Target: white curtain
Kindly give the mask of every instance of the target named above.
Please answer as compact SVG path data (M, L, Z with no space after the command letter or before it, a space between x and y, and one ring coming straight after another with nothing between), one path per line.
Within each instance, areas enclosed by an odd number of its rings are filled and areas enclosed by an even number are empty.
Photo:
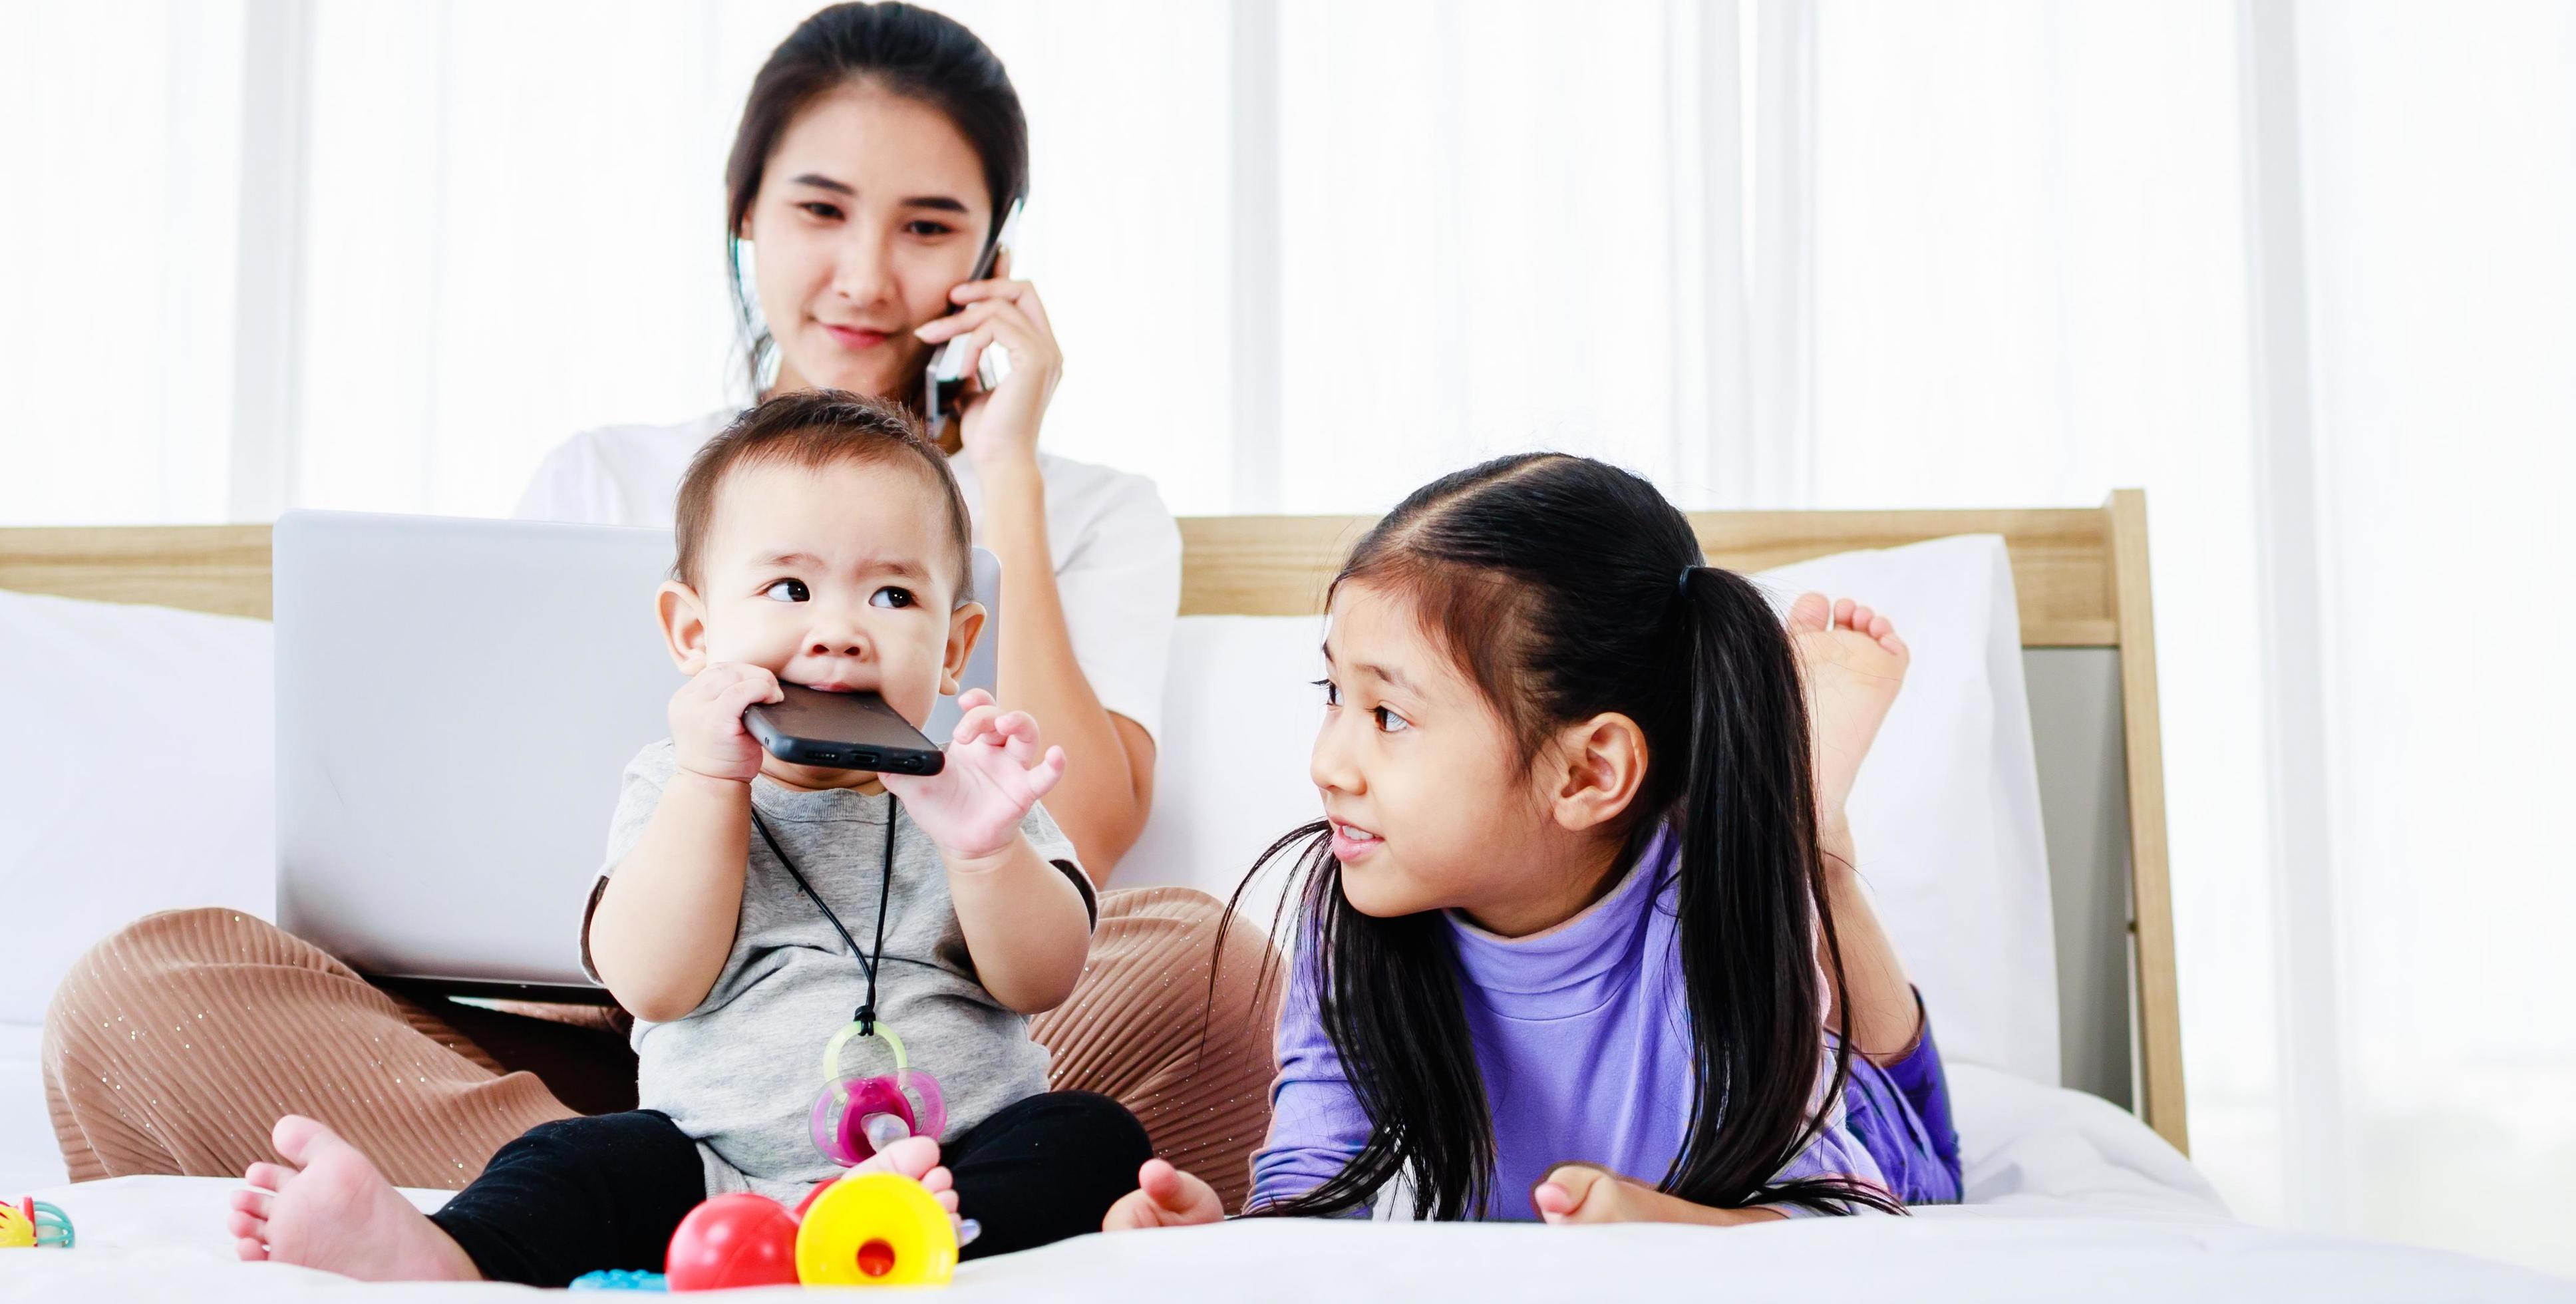
M205 519L296 506L475 514L504 512L545 449L579 429L617 421L676 421L740 399L721 273L722 162L749 77L811 0L504 3L499 0L245 0L226 9L179 3L38 7L36 41L11 44L9 129L44 147L33 175L7 181L14 247L64 249L8 321L12 392L48 394L36 417L10 421L8 520ZM1746 287L1739 9L1677 0L1619 0L1574 18L1539 5L958 1L945 7L989 41L1012 69L1031 120L1035 180L1016 270L1041 285L1069 359L1046 435L1051 448L1152 473L1175 511L1362 510L1388 506L1404 487L1494 451L1554 444L1618 458L1658 475L1696 505L1750 498ZM241 213L282 209L302 222L300 291L236 321L232 257ZM300 143L281 145L240 122L244 15L307 89ZM275 356L292 368L285 401L234 421L233 388ZM150 55L139 106L94 74L140 39ZM296 192L262 210L225 184L241 176ZM226 482L231 467L282 463L275 489ZM168 484L128 483L140 463Z
M0 280L0 524L95 521L212 520L224 516L231 386L243 9L242 3L148 3L18 5L7 11L0 51Z
M2576 539L2565 498L2576 469L2576 83L2576 11L2561 3L2299 4L2294 11L2310 290L2323 605L2333 897L2340 1003L2293 991L2283 1018L2336 1018L2345 1035L2348 1135L2359 1179L2349 1216L2368 1228L2576 1271L2561 1174L2576 1159L2576 1021L2564 994L2576 988L2576 857L2553 822L2575 777L2576 683L2555 655L2576 633L2569 575Z
M2576 1020L2564 1011L2576 956L2560 934L2576 910L2576 867L2548 821L2570 777L2576 681L2556 666L2572 625L2565 574L2576 539L2558 495L2576 478L2576 257L2565 236L2576 222L2576 13L2564 5L1970 0L1920 7L1827 0L1816 36L1815 502L1821 505L2089 502L2115 484L2149 489L2173 873L2194 1157L2247 1217L2412 1239L2576 1272L2557 1179L2576 1158ZM2321 584L2266 590L2258 558L2312 555ZM2256 28L2288 42L2287 58L2257 71ZM2285 237L2254 219L2284 197L2298 201ZM2289 122L2288 154L2264 156L2253 134ZM2279 706L2300 692L2322 700L2321 726ZM2257 308L2257 285L2302 298Z

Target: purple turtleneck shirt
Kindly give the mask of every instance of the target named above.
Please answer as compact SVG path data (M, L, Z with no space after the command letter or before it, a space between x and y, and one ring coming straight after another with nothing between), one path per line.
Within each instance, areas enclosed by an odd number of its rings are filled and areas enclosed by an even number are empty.
M1523 939L1504 939L1450 915L1468 1022L1494 1128L1497 1164L1485 1218L1535 1220L1527 1192L1548 1169L1564 1161L1588 1161L1650 1184L1661 1180L1686 1138L1692 1071L1688 1011L1676 941L1672 838L1660 832L1628 873L1601 901L1554 929ZM1313 957L1301 956L1284 1004L1277 1040L1279 1075L1273 1087L1274 1116L1267 1143L1254 1160L1253 1206L1293 1197L1324 1183L1360 1150L1371 1129L1317 1013ZM1786 1178L1840 1173L1903 1192L1910 1182L1890 1182L1869 1148L1855 1138L1837 1101L1825 1130L1781 1175ZM1912 1125L1913 1140L1928 1140L1902 1101L1908 1092L1888 1098ZM1950 1148L1950 1198L1956 1199L1955 1148ZM1929 1036L1909 1063L1931 1055ZM1937 1084L1937 1057L1928 1066Z

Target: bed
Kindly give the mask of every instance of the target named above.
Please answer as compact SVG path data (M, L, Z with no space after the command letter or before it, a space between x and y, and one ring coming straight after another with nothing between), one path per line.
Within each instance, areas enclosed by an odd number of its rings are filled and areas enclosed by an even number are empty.
M1952 1067L1970 1203L1905 1219L1826 1220L1745 1230L1234 1224L1185 1232L1083 1239L961 1269L960 1298L1414 1298L1427 1291L1529 1298L1608 1289L1774 1294L1882 1290L1918 1298L2120 1297L2571 1298L2567 1283L2432 1250L2294 1235L2235 1222L2189 1161L2166 858L2143 495L2121 490L2098 508L1977 511L1707 513L1692 518L1713 563L1767 575L1782 594L1813 585L1870 598L1918 632L1916 672L1881 742L1909 765L1874 757L1863 778L1886 829L1918 833L1912 819L1965 821L1930 842L1964 846L1978 864L1871 862L1869 829L1854 815L1875 888L1928 991L1957 993L1957 1013L1935 1013ZM1255 847L1302 801L1304 700L1280 673L1308 655L1324 582L1365 519L1232 517L1184 519L1184 592L1156 817L1116 884L1186 883L1222 893ZM298 1269L232 1263L218 1221L224 1181L150 1176L65 1187L35 1078L36 1010L0 1005L0 1197L32 1191L70 1210L82 1231L78 1250L0 1254L0 1295L117 1298L187 1289L200 1300L385 1291ZM269 601L266 526L0 530L0 591L230 618L207 637L260 641ZM1186 722L1218 701L1245 705L1285 736L1256 764L1220 764L1219 740L1190 736ZM105 882L76 886L109 921L167 901ZM410 1287L409 1298L465 1298L516 1287ZM259 884L247 881L175 890L256 901ZM1910 770L1948 770L1950 786L1902 792ZM1954 744L1972 749L1976 766L1929 761ZM1972 883L1986 859L2023 868ZM1991 769L1964 799L1957 774Z

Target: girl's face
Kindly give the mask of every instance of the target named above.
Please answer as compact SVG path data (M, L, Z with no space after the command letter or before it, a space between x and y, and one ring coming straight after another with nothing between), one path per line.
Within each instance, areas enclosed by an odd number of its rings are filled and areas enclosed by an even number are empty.
M1345 583L1335 592L1325 641L1327 709L1311 755L1310 776L1322 797L1346 897L1354 908L1376 918L1456 908L1481 927L1509 937L1540 931L1571 916L1599 894L1618 844L1602 828L1634 794L1634 775L1612 781L1616 801L1605 804L1601 769L1588 737L1594 721L1551 740L1533 763L1523 765L1521 743L1448 651L1425 633L1409 600L1359 583ZM1622 762L1642 772L1641 751Z
M948 311L950 289L970 278L993 216L979 156L949 118L929 106L861 82L825 94L806 107L779 136L741 234L753 246L757 303L782 356L777 392L823 387L891 398L909 398L929 350L911 331Z

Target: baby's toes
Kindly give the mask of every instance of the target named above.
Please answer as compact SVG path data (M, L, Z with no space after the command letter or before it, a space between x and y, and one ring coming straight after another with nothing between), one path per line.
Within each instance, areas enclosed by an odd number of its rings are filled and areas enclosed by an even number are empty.
M950 1191L953 1186L953 1175L949 1169L943 1165L933 1168L918 1179L925 1188L935 1194Z
M271 1192L282 1190L286 1183L296 1175L298 1170L281 1165L264 1162L256 1162L248 1167L245 1173L245 1180L250 1187Z
M264 1241L266 1218L236 1208L227 1214L225 1225L228 1233L238 1239Z
M267 1247L263 1241L250 1237L237 1237L235 1244L235 1251L239 1260L251 1262L265 1261L268 1256Z

